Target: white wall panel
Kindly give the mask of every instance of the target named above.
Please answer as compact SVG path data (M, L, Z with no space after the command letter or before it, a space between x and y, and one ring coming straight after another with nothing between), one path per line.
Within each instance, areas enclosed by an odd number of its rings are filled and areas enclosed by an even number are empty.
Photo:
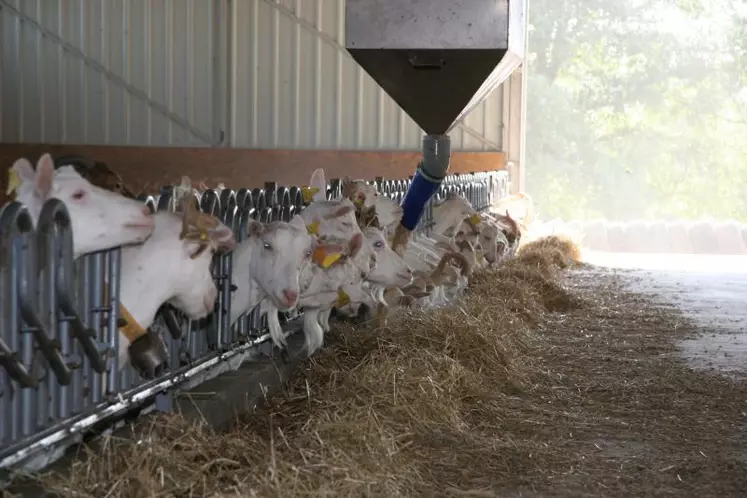
M355 62L344 49L344 0L248 0L233 3L235 51L233 76L232 143L238 147L279 148L398 149L420 149L422 131L379 87ZM466 118L464 125L452 131L452 147L456 150L500 150L502 134L502 92L498 89Z
M124 145L218 145L223 131L228 145L238 147L275 148L370 149L420 149L422 131L344 51L344 0L0 0L0 99L0 141ZM503 131L502 89L497 90L451 133L453 150L501 150Z
M215 3L206 0L0 0L0 59L2 63L0 138L3 142L141 145L209 145L217 139L217 113L213 107L215 77L213 53L215 17Z

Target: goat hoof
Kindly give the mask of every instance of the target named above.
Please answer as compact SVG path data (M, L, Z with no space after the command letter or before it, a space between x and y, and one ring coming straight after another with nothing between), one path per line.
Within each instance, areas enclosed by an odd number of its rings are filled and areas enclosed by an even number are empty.
M150 379L162 374L168 367L168 356L165 345L159 335L150 331L149 333L136 339L128 348L131 364L143 378Z

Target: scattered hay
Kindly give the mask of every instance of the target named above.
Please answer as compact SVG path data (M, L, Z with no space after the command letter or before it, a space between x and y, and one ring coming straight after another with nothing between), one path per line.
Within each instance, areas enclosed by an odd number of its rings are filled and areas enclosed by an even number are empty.
M564 269L576 266L581 263L582 259L580 247L568 237L552 235L537 239L521 246L518 251L518 257L522 259L526 264L531 264L546 265L550 264L558 268Z
M49 474L42 476L46 486L62 495L99 497L234 496L296 497L301 496L646 496L655 495L739 496L747 482L747 466L729 453L740 446L733 433L747 389L691 372L668 355L676 329L671 315L644 307L639 297L623 293L606 274L575 278L575 296L562 287L554 257L539 257L550 251L547 244L501 269L478 274L461 305L429 312L403 311L385 328L344 327L328 335L326 349L311 360L285 393L236 423L232 430L223 434L173 415L156 417L131 440L109 440L103 449L76 462L69 475ZM558 295L576 303L561 314L547 312L558 307Z

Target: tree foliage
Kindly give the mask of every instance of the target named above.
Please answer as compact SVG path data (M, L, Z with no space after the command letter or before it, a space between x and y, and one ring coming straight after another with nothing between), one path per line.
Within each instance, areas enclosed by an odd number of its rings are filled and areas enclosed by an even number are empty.
M734 0L530 0L530 19L527 118L527 186L545 217L626 219L637 218L694 218L708 215L718 218L747 219L747 6Z

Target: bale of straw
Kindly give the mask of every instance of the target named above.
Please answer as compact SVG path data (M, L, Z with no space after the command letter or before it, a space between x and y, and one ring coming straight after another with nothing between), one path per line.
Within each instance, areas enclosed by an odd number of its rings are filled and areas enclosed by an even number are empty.
M518 258L522 260L526 263L537 264L548 264L563 269L575 266L581 263L581 251L578 245L569 238L555 235L540 238L521 246L517 253Z

